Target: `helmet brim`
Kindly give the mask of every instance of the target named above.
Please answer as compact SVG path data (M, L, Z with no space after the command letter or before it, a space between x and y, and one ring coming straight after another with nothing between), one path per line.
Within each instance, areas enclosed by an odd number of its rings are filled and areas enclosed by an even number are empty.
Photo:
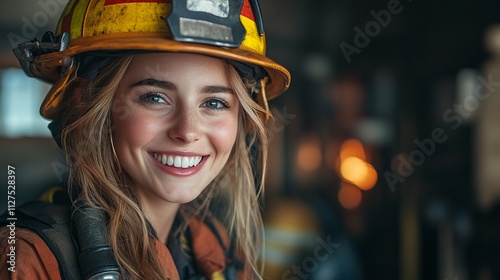
M36 57L32 64L32 70L36 77L50 83L55 83L60 77L60 71L64 57L70 57L87 52L98 51L117 51L132 50L158 52L183 52L207 55L241 62L260 66L264 68L268 74L269 78L265 88L267 100L271 100L287 90L290 84L290 73L286 68L265 56L242 48L229 48L193 43L175 41L166 37L164 33L150 33L143 32L139 33L119 33L84 37L72 40L68 49L63 51L45 54ZM48 103L55 99L50 95L56 93L51 91L46 97L42 105L41 114L46 117L51 118L49 112L44 112L44 108L54 108Z

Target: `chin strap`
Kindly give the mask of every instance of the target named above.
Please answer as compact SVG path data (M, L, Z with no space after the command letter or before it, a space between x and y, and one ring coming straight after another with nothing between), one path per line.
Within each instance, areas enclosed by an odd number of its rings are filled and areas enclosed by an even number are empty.
M57 111L60 109L59 106L62 101L63 96L66 88L77 76L77 71L79 67L79 64L75 62L73 57L64 57L62 63L62 69L60 78L54 83L46 97L42 103L40 108L40 112L42 116L49 119L53 119L57 115Z
M269 78L266 76L260 80L260 85L259 94L257 98L258 99L258 103L263 105L262 106L264 107L265 111L263 118L266 122L271 118L271 114L269 108L268 102L265 90L265 88Z

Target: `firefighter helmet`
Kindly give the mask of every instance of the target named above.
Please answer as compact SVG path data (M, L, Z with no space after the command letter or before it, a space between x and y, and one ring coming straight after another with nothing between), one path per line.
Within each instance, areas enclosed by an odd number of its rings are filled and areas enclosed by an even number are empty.
M274 98L286 90L290 82L290 74L287 69L269 58L265 54L265 37L260 9L257 0L70 0L59 21L55 35L47 32L42 41L30 41L19 45L14 51L26 73L53 84L40 109L42 115L49 119L55 118L58 113L64 87L77 72L74 57L97 52L148 51L188 52L213 56L253 66L265 70L265 77L261 79L262 91L259 101L267 109L267 100Z

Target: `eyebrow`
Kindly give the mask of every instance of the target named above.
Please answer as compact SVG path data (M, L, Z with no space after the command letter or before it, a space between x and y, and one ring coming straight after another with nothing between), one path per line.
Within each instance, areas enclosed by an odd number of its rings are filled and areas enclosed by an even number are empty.
M146 85L147 86L152 86L170 90L176 90L177 88L177 86L173 83L167 81L163 81L154 79L149 78L151 79L145 79L132 84L130 87L133 88L133 87Z
M231 88L224 86L215 85L211 86L205 86L202 88L202 92L205 93L228 93L233 94L233 90Z
M150 78L149 79L145 79L132 84L130 87L142 86L144 85L148 86L152 86L169 90L177 90L177 86L173 83L168 81L158 80ZM202 88L202 93L228 93L232 94L234 93L232 88L220 85L207 85Z

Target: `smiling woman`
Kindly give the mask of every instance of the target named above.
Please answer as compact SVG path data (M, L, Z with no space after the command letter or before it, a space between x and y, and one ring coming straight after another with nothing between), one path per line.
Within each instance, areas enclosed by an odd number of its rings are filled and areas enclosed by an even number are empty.
M280 94L288 88L290 77L287 70L264 55L264 35L257 1L225 1L225 18L204 9L214 9L202 1L193 10L186 10L185 1L133 1L97 1L71 0L61 18L57 38L48 33L43 42L26 42L15 51L28 74L54 83L41 107L41 114L52 121L49 127L54 137L67 156L70 167L68 182L69 206L65 208L42 204L21 207L27 218L15 235L19 240L16 248L24 253L17 260L18 276L52 279L96 279L101 276L111 279L261 279L256 254L260 248L262 224L259 209L259 196L263 191L267 153L267 140L265 122L269 115L267 100ZM199 23L197 30L203 30L203 37L189 37L175 21L187 19L192 27ZM243 40L230 42L231 38L211 37L211 22ZM38 226L49 215L58 227L49 223L49 229L58 231L57 238ZM80 18L86 18L82 26L75 26ZM109 19L115 8L122 12ZM140 24L130 25L130 19L138 20ZM9 272L1 267L0 277ZM66 250L74 239L77 244Z
M166 223L163 216L173 210L170 216L174 216L180 203L186 203L194 200L209 185L225 166L235 143L238 125L239 101L230 88L226 63L219 59L192 54L179 54L165 53L137 55L133 58L118 88L114 103L129 108L130 114L125 118L120 118L117 114L113 114L114 130L113 136L118 162L130 177L146 216L153 225ZM141 69L156 62L164 65L161 72L155 73L155 77L145 77ZM170 226L167 222L162 232L156 231L161 240L166 240ZM156 81L145 85L137 80L144 81L144 77L147 81ZM186 79L186 77L198 77L195 79Z
M80 194L94 207L109 207L111 227L110 241L112 245L120 239L130 241L130 247L114 245L115 257L131 267L152 268L142 271L147 275L161 271L154 263L140 258L137 250L130 250L140 244L151 247L145 253L154 255L159 243L166 244L179 241L179 230L191 224L193 219L209 221L215 217L210 213L210 202L215 199L219 203L230 203L235 210L217 218L234 226L236 246L243 249L243 257L248 260L255 259L257 231L261 224L257 206L257 195L248 150L252 144L248 145L246 139L249 135L261 144L267 143L264 126L258 115L263 110L249 95L256 82L245 85L233 66L225 60L197 54L181 53L154 53L120 57L101 70L101 75L93 81L86 81L78 87L86 90L79 94L76 107L74 96L63 100L63 105L71 110L64 110L65 128L62 132L62 148L68 153L73 164L70 182L75 182L70 192ZM211 275L224 267L227 260L210 259L203 261L217 262L196 273ZM262 145L259 167L264 168L267 149ZM225 232L216 231L227 247L230 239ZM143 71L152 65L159 65L158 71ZM88 131L103 131L111 132L102 134L89 134ZM217 243L209 246L211 251L217 249ZM184 253L174 259L190 257ZM190 276L179 270L181 278ZM150 234L154 235L156 241L151 243ZM190 228L190 235L197 234ZM209 223L219 224L216 219ZM150 227L150 233L143 230ZM251 122L253 129L247 127ZM128 215L123 218L122 211Z

